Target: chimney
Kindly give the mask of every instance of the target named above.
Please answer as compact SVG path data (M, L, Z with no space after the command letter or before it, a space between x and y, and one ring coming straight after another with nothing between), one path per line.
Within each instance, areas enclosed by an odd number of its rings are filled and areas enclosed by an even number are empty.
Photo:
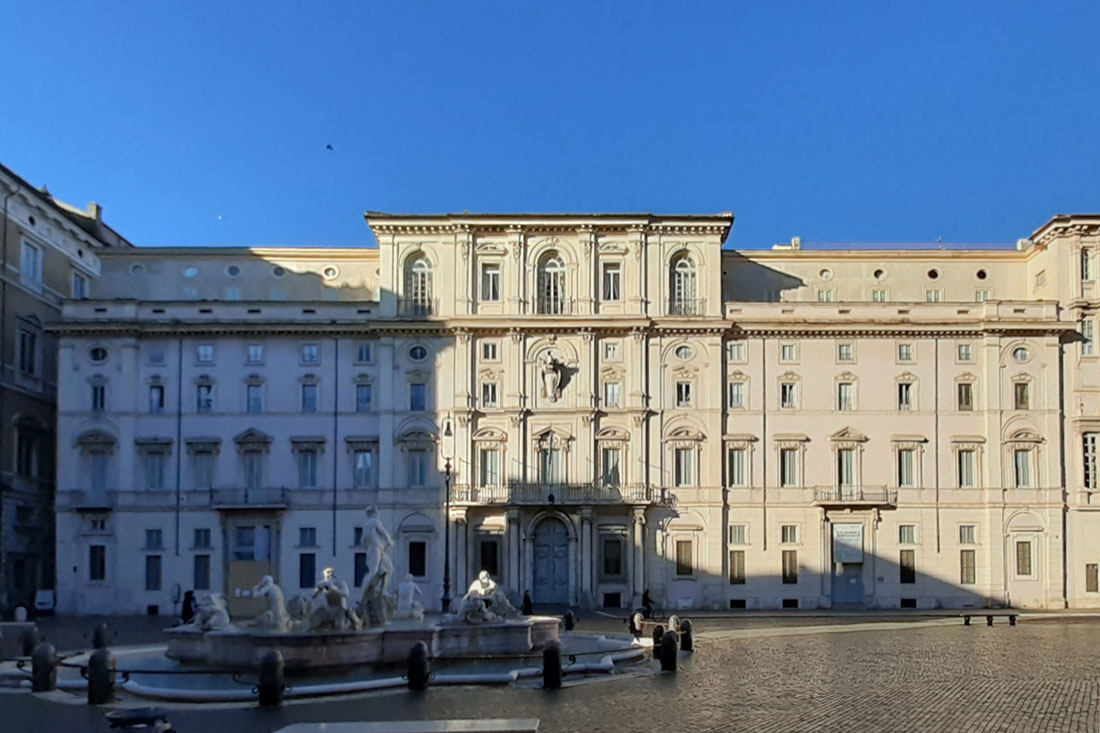
M94 202L89 202L86 208L86 212L89 217L94 219L98 223L102 223L102 207L98 204Z
M791 238L790 246L792 250L800 250L801 246L801 237L797 236Z

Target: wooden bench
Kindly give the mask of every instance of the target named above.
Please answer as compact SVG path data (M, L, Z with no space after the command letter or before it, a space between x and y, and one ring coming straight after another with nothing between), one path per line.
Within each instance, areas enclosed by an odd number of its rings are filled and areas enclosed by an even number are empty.
M987 626L992 626L994 622L994 617L1007 617L1011 626L1015 626L1018 614L1011 612L987 612L975 611L973 612L960 614L964 620L964 625L970 626L971 618L975 616L979 617L984 616L987 622Z

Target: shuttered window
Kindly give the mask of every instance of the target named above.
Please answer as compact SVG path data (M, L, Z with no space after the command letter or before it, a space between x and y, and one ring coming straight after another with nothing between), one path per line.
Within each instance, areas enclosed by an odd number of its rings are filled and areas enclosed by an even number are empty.
M680 540L676 542L676 575L683 576L693 574L693 554L692 541L688 540Z
M976 554L975 550L960 550L960 583L963 585L973 585L976 581Z
M798 581L798 568L797 551L792 550L782 551L782 584L796 584Z
M1100 583L1098 583L1098 564L1086 564L1085 568L1086 582L1086 592L1096 592L1100 591Z
M1032 576L1032 545L1030 541L1016 541L1016 576Z
M730 584L737 585L745 583L745 551L741 550L731 550L729 553L729 580Z

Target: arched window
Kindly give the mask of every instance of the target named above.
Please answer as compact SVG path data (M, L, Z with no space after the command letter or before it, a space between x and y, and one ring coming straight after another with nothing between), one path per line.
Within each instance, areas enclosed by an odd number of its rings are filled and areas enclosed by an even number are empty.
M409 260L406 266L404 315L423 316L432 314L432 277L431 266L426 257L420 256Z
M561 314L566 313L565 287L565 265L559 254L555 250L547 253L541 258L538 269L538 281L537 312L543 314Z
M697 315L701 309L700 302L696 296L695 273L695 266L690 256L683 254L676 257L672 262L670 273L670 315Z

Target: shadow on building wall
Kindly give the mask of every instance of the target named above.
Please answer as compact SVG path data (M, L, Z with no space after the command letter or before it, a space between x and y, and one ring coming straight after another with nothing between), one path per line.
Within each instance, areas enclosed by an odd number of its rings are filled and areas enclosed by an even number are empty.
M802 279L769 267L759 262L751 260L738 251L724 250L722 254L722 297L724 302L779 302L782 298L782 292L804 287L805 283Z

